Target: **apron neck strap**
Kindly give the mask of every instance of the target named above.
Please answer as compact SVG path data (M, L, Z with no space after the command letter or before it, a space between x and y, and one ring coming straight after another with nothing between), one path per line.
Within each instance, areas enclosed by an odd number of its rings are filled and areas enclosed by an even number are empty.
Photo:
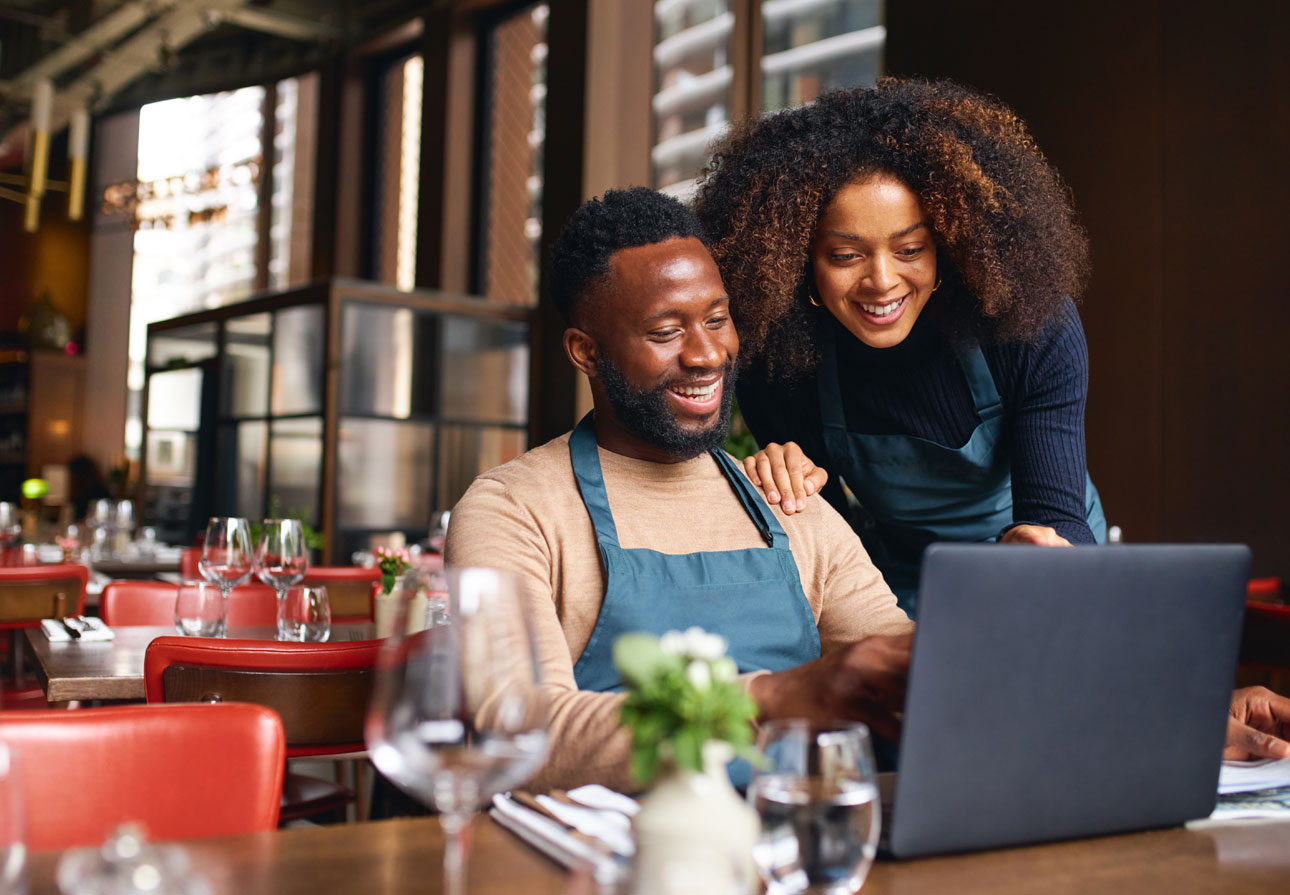
M572 466L580 492L594 527L598 542L620 548L616 526L610 509L594 430L593 413L589 412L574 429L569 441ZM710 454L730 484L745 511L757 525L762 537L769 547L787 549L788 539L782 527L745 475L723 451L715 450Z
M836 338L837 323L829 319L819 329L820 362L816 369L816 375L822 424L825 429L846 430L837 359ZM1003 413L1002 402L983 352L975 340L953 342L953 349L968 386L978 418L983 422L996 418Z
M595 530L598 542L619 547L616 527L609 504L599 457L593 422L593 412L588 412L574 429L569 441L572 466L579 489Z
M787 549L788 545L787 535L758 492L743 472L722 449L712 450L711 454L728 481L746 512L757 525L762 537L770 548Z

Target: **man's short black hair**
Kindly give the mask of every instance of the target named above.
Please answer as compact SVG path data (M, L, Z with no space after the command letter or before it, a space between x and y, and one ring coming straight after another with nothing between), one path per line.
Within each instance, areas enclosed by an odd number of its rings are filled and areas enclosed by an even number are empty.
M567 323L573 323L575 309L593 282L609 274L611 256L619 250L662 242L674 238L694 237L707 244L702 226L695 214L674 198L647 187L635 187L625 190L607 190L602 198L593 198L582 205L564 226L552 249L550 261L549 295Z

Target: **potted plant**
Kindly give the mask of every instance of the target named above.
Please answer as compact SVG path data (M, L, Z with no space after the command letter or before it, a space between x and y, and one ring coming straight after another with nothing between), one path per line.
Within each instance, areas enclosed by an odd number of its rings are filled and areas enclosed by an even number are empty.
M734 756L756 761L752 725L758 707L737 680L737 665L726 654L725 638L693 627L684 632L671 631L658 638L646 633L623 634L614 645L614 662L629 692L621 710L621 720L632 734L632 773L642 785L652 785L634 821L637 843L636 895L680 895L684 893L747 893L757 880L752 865L752 851L758 836L758 816L734 791L725 766Z

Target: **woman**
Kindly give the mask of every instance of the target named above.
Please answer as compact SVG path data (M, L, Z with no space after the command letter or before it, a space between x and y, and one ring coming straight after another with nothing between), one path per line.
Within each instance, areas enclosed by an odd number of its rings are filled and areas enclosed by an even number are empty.
M786 490L780 442L796 442L811 459L840 476L860 505L853 521L906 611L914 611L922 548L934 540L1087 543L1104 540L1105 519L1085 468L1083 415L1087 389L1087 349L1073 302L1087 278L1087 244L1063 185L1014 113L992 100L950 83L885 80L875 88L828 93L813 104L747 124L720 142L696 203L733 304L745 363L738 391L741 409L759 443L770 447L747 465L788 513L800 507L801 489ZM845 516L848 502L836 477L821 491Z

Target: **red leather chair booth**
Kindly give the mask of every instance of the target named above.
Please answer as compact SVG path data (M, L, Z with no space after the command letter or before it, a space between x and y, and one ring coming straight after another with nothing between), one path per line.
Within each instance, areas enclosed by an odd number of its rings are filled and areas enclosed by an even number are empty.
M277 710L286 733L287 757L338 755L363 751L363 723L372 687L381 641L310 643L170 637L153 639L145 654L145 692L148 703L239 701L257 703ZM353 791L334 782L288 772L284 782L282 822L342 808L356 799Z
M178 588L176 584L154 581L117 580L106 585L100 598L99 615L108 626L173 626L175 604ZM233 589L229 597L227 623L229 627L275 626L277 614L276 595L272 588L261 584L245 584Z
M17 759L26 812L26 843L33 851L100 845L117 826L130 820L142 823L150 839L164 840L265 831L276 828L281 797L285 747L282 723L272 710L256 705L191 706L191 705L92 708L72 712L24 711L4 713L0 736Z
M86 567L79 564L54 564L32 566L0 567L0 631L8 631L11 671L9 679L0 684L0 708L41 708L47 706L41 687L25 680L22 665L23 647L21 629L37 627L41 619L83 614L88 576Z

